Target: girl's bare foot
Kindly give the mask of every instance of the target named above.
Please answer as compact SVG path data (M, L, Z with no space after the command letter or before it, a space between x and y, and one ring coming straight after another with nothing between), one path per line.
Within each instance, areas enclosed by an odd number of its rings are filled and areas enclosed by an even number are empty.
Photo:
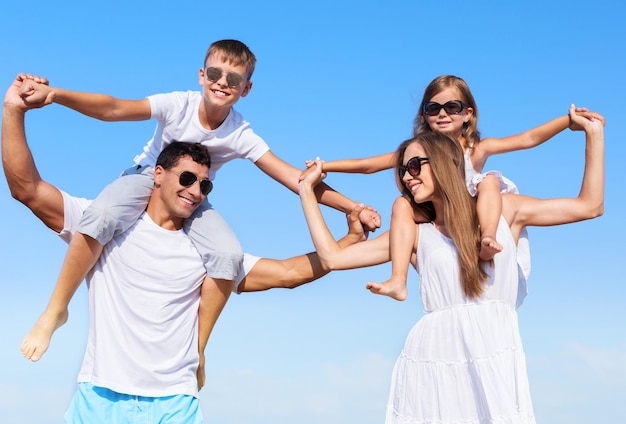
M385 295L399 301L403 301L406 299L408 292L406 284L406 281L396 280L390 279L385 282L381 283L371 282L367 283L366 288L371 292L375 294Z
M488 261L492 259L498 253L502 251L502 247L496 240L496 239L488 236L484 236L481 241L481 246L479 255L481 260Z
M22 353L24 357L34 362L39 360L48 348L51 339L54 332L68 320L68 312L65 310L61 312L56 313L45 311L39 318L31 330L27 334L23 340L20 347Z

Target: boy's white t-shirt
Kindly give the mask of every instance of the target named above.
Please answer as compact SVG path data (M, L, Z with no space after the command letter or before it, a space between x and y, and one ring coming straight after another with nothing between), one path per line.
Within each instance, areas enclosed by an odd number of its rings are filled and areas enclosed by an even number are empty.
M201 125L198 114L200 104L203 95L197 91L175 92L158 94L147 97L151 107L151 119L158 120L154 135L143 148L143 152L135 157L134 161L138 165L154 167L158 156L163 149L173 141L200 143L208 148L211 158L211 164L209 178L213 180L218 170L228 161L239 158L243 158L255 162L270 149L266 142L253 131L249 123L232 107L225 121L216 130L207 130Z

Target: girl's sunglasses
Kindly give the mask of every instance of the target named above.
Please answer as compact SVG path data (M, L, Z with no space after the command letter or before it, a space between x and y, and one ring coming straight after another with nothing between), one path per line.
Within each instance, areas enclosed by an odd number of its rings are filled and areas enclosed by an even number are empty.
M199 180L200 190L203 195L206 196L211 192L213 188L213 184L210 180L206 179L199 179L196 175L189 171L184 171L179 174L169 169L169 171L179 176L179 184L184 187L191 187L195 182Z
M458 114L464 109L469 107L460 100L451 100L442 105L436 102L429 102L424 105L423 110L424 114L431 116L437 116L442 108L443 108L448 115L453 115Z
M205 76L208 80L212 82L216 82L222 77L223 73L222 69L215 67L207 67L205 70ZM230 72L226 74L226 80L229 87L234 88L238 86L243 81L243 77L239 74L234 72Z
M420 175L422 167L422 162L428 162L428 158L416 156L407 161L406 166L400 166L398 169L399 176L401 180L402 180L407 170L412 177L416 177Z

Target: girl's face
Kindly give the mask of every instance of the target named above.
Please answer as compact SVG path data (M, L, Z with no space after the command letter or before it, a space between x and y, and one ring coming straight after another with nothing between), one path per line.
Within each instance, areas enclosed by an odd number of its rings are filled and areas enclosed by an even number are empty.
M442 106L436 115L430 116L424 113L423 115L426 122L433 131L446 133L458 139L462 134L464 122L468 122L473 112L472 107L464 107L458 114L448 113ZM458 91L454 88L450 87L438 93L428 101L433 102L443 105L450 101L463 101Z
M414 201L418 204L433 200L436 184L432 174L430 164L426 157L425 151L421 144L416 142L409 145L404 152L403 163L404 167L411 169L414 175L418 169L420 174L414 176L408 169L401 177L402 181L413 197ZM413 159L414 164L413 165L406 163ZM414 159L417 157L423 160L419 160ZM419 161L419 166L416 164Z

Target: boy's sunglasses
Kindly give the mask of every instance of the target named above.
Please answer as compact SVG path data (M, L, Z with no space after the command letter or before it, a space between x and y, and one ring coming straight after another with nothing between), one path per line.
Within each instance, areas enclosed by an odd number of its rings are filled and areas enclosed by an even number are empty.
M203 195L206 196L212 191L213 187L213 183L208 179L200 179L193 173L188 171L184 171L180 174L171 170L167 170L179 176L179 185L186 187L191 187L195 182L199 180L200 190Z
M417 156L409 159L405 166L400 166L398 170L399 176L401 180L402 180L407 170L412 177L416 177L420 175L422 167L422 162L428 162L428 158Z
M222 77L223 73L222 69L215 67L205 67L205 76L209 81L216 82ZM234 72L230 72L226 74L226 80L229 87L234 88L238 86L243 81L243 77L239 74Z
M437 116L442 108L443 108L448 115L453 115L458 114L464 109L469 107L460 100L451 100L442 105L438 103L434 102L429 102L424 105L423 110L424 114L431 116Z

